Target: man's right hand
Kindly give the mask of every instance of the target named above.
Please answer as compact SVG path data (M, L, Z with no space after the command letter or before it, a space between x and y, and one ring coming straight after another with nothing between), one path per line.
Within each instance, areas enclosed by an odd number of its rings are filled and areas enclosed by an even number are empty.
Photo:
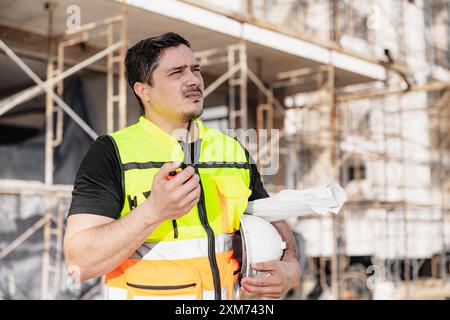
M148 204L151 208L150 212L157 215L156 219L160 221L176 219L184 215L199 201L200 191L199 177L192 166L188 166L171 179L168 180L169 173L176 170L181 164L172 162L163 164L160 170L155 176L153 182L150 196L147 200Z

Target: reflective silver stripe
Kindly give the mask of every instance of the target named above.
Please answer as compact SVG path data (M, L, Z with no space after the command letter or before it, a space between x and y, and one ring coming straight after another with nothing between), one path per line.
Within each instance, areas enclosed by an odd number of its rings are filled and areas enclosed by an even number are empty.
M157 260L166 260L187 259L203 257L208 257L208 238L196 238L194 239L179 240L171 241L149 242L143 243L129 259ZM232 234L219 234L215 236L215 253L223 253L232 249Z
M169 296L159 296L155 295L149 296L138 296L136 295L131 299L136 300L197 300L197 295L187 295Z
M136 295L131 297L131 299L138 300L195 300L198 298L197 295L188 295L184 294L182 295L152 295L144 296ZM128 291L125 289L112 287L105 284L105 300L128 300ZM203 300L214 300L215 295L213 290L206 290L202 292L203 296ZM222 300L228 300L228 288L222 288L221 291ZM233 295L233 299L236 299L236 294L234 291Z
M203 291L203 300L215 300L215 294L213 290L207 290ZM222 288L221 291L221 299L224 300L228 300L228 289L226 288Z
M114 287L104 284L104 294L105 292L104 299L107 300L127 300L128 292L126 289Z

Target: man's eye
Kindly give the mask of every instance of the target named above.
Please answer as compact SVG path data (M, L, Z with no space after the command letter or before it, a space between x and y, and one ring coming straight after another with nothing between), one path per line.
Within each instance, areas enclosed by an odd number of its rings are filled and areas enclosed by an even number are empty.
M173 75L181 73L181 70L178 70L174 72L169 75Z
M194 68L193 71L195 71L200 72L200 68Z

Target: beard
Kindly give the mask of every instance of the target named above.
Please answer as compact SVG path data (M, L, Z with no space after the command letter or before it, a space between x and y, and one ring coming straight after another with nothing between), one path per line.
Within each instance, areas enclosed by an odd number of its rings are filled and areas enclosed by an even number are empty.
M203 109L202 107L197 110L193 110L189 111L186 112L181 114L181 118L183 122L187 122L190 120L194 120L201 116L202 112L203 114Z

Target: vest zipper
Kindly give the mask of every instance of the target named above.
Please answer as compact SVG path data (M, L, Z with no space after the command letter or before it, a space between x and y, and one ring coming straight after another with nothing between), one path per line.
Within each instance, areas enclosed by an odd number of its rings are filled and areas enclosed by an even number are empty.
M184 153L184 163L188 164L187 161L190 157L191 164L200 178L199 184L200 186L200 196L199 201L197 205L200 220L207 234L208 240L208 258L210 265L213 279L215 298L215 300L221 300L221 287L219 269L217 263L215 249L215 239L214 232L209 224L207 217L206 210L205 200L204 195L204 191L201 180L199 171L196 165L195 142L192 141L190 153L188 149L188 144L190 129L192 123L192 119L190 119L188 124L186 136L185 140ZM197 140L200 142L198 147L201 154L201 140Z
M178 238L178 233L177 222L175 218L173 221L172 219L172 223L174 231L174 237L175 239Z
M202 184L200 179L200 196L199 201L197 205L200 220L207 234L208 240L208 257L212 273L214 286L215 300L221 300L221 287L219 269L217 263L215 249L215 241L214 232L209 224L207 217L205 208L204 193ZM200 176L198 169L194 166L196 173Z

